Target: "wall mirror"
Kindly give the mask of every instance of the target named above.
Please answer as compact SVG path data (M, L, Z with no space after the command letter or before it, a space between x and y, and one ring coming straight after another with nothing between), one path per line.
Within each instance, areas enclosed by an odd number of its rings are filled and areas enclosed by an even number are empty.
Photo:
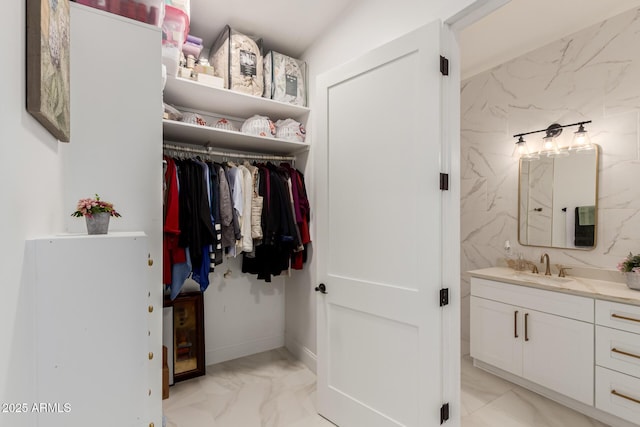
M521 245L586 250L593 249L596 245L599 146L593 145L594 149L583 151L570 150L560 157L548 157L542 152L539 159L531 160L520 159L519 176L519 241Z

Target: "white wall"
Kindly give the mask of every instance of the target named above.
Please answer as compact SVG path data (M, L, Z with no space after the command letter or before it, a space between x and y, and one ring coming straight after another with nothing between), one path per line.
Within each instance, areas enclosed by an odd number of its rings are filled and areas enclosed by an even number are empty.
M30 390L33 384L33 347L31 331L33 312L26 279L25 258L25 238L61 231L63 226L62 175L59 144L25 109L25 2L8 2L3 9L5 21L0 30L1 38L7 41L3 56L0 84L2 103L0 110L0 158L2 162L0 169L0 197L2 208L0 227L1 268L3 272L2 297L0 303L0 402L14 402L31 401ZM10 415L0 413L0 425L22 426L28 424L29 417L22 414Z
M226 259L223 264L216 266L215 272L209 276L210 284L204 294L205 336L205 362L209 365L280 347L285 344L284 332L285 328L285 276L273 277L271 283L256 279L254 275L246 274L241 272L242 256L232 259ZM199 286L189 278L183 290L198 290Z
M305 53L305 58L308 62L310 103L312 114L310 130L312 146L317 125L314 121L313 111L316 106L313 95L316 87L317 76L362 54L436 19L445 20L476 1L472 0L438 1L403 0L392 2L385 0L361 0L344 12L343 16ZM287 347L313 369L315 368L316 341L316 297L313 289L316 285L316 267L317 259L313 258L309 270L294 274L293 278L287 281L286 306L286 327ZM313 148L305 170L308 188L313 189ZM311 189L312 209L315 205L315 193ZM373 102L382 102L372 92L371 97ZM315 229L311 237L316 236ZM362 160L367 158L365 152ZM372 124L377 118L372 118Z
M0 112L0 158L4 159L0 172L0 194L3 210L0 226L3 279L3 295L0 301L0 340L4 343L0 348L0 402L20 402L33 403L34 372L33 307L29 284L30 267L25 264L25 239L61 233L68 230L65 224L74 208L76 195L70 190L89 180L87 173L74 174L69 168L79 172L83 165L65 163L62 154L80 146L80 141L73 134L75 124L73 116L71 142L67 144L59 143L37 122L27 113L25 103L25 2L8 2L4 9L6 21L1 30L3 40L10 40L6 46L0 82L2 105ZM116 181L134 181L138 173L137 169L112 167L103 156L93 156L83 160L83 164L94 165L90 172L117 175ZM143 228L146 232L153 228L153 217L145 216L143 210L130 209L125 201L121 208L130 219L114 226L120 229ZM0 417L0 426L30 426L33 418L24 414L9 415L2 413ZM115 202L122 201L118 193L107 186L95 190L105 193ZM138 198L153 208L153 203L134 194L130 199ZM103 120L103 125L109 127L109 120ZM158 166L158 178L162 174Z
M637 48L640 38L640 10L631 10L620 15L550 44L464 81L461 94L462 137L461 257L463 301L462 310L462 340L468 339L469 281L466 271L495 265L503 256L503 242L510 239L514 251L524 252L528 259L538 261L542 252L548 252L552 262L581 267L594 267L613 270L619 260L631 251L637 252L640 247L640 167L639 122L640 100L640 52ZM597 247L590 251L521 247L517 245L517 207L518 160L511 157L515 141L512 134L545 128L553 122L565 124L581 120L594 120L587 127L593 142L601 146L598 209Z

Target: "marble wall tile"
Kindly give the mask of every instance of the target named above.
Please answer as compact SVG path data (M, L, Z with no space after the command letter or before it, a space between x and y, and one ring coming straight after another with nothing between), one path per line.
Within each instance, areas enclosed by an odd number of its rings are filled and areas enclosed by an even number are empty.
M604 209L601 216L603 227L603 240L598 246L602 246L603 255L608 256L612 256L618 259L624 257L630 252L638 253L640 249L640 209Z
M571 35L464 81L461 88L461 265L463 298L469 298L469 281L465 271L496 265L504 259L504 240L510 240L514 252L522 252L528 259L537 261L543 252L549 253L552 263L614 270L619 258L630 251L640 252L640 135L639 131L640 97L640 48L640 9L636 8ZM518 161L512 155L515 141L514 134L545 128L555 122L565 124L592 119L587 128L593 142L601 147L599 182L597 247L592 250L569 250L518 245ZM468 337L468 303L462 305L462 337ZM568 145L576 129L567 128L558 139L561 145ZM543 133L526 137L530 146L540 143Z
M487 181L485 178L475 179L463 179L460 180L460 188L461 202L460 209L466 211L485 210L487 203Z

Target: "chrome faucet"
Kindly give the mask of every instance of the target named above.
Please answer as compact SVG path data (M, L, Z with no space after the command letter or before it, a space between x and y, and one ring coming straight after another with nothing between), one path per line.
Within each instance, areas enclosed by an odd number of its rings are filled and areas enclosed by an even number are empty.
M546 276L550 276L551 274L549 262L549 255L546 253L545 253L541 256L540 261L541 263L544 262L546 257L546 263L545 274Z

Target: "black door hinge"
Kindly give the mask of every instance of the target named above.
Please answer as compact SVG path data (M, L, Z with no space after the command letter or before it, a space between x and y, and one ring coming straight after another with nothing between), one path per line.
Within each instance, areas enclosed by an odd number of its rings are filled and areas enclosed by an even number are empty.
M449 60L445 57L441 55L440 58L440 71L442 75L447 76L449 75Z
M447 191L449 188L449 175L445 173L440 173L440 190L442 190Z
M449 403L446 403L442 405L440 409L440 424L442 425L445 421L449 420Z
M449 304L449 289L447 288L442 288L444 289L440 289L440 307L445 306Z

